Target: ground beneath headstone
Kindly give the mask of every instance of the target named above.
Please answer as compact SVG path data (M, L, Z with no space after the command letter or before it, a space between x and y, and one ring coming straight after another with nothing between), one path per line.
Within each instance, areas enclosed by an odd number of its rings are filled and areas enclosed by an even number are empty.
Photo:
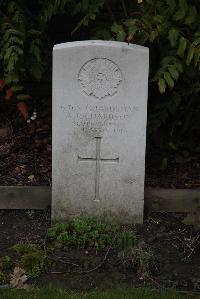
M193 230L194 229L181 223L185 215L165 213L155 213L147 215L143 225L136 226L135 231L138 239L147 245L153 253L154 257L154 261L150 269L149 275L143 276L132 267L120 265L114 251L111 248L105 260L106 251L97 252L89 249L68 249L66 252L58 251L59 258L64 261L64 264L60 263L57 268L48 273L44 274L30 283L43 286L50 284L59 287L64 287L73 290L87 290L95 288L106 288L115 287L121 284L127 284L130 286L149 286L155 288L169 287L185 291L200 291L200 233ZM0 257L7 255L11 255L10 247L18 243L28 242L44 244L47 234L47 230L50 225L50 215L49 211L22 211L2 210L0 213ZM68 264L68 271L65 273L66 263ZM82 265L80 266L74 268L73 264ZM105 259L104 263L101 262Z

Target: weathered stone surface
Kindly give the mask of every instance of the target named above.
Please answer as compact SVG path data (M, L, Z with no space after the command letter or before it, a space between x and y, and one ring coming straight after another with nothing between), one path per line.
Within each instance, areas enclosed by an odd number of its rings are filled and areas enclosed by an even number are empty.
M143 216L145 156L148 77L148 49L140 46L117 42L95 41L84 41L55 45L53 53L53 172L52 217L53 221L67 220L69 217L89 214L97 217L102 216L109 220L113 218L122 223L137 223L142 222Z

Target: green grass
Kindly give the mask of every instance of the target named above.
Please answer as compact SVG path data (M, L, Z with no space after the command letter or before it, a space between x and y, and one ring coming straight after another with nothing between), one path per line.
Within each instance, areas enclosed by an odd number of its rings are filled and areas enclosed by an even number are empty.
M49 289L27 291L21 290L8 289L0 290L0 299L195 299L200 298L200 295L185 295L181 294L171 291L153 291L146 289L137 289L125 288L108 290L106 291L98 290L86 293L74 293L60 289L53 289L49 288Z

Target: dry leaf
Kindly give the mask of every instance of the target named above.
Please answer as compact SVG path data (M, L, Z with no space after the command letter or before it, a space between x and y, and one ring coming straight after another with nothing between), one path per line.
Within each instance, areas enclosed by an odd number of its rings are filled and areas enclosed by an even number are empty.
M0 128L0 137L5 137L9 136L10 132L11 132L9 127L4 127Z
M13 288L22 289L26 289L30 286L27 284L26 283L27 279L28 279L26 275L25 274L25 270L19 267L15 267L14 270L13 274L11 276L10 284Z
M35 177L34 175L30 175L29 177L28 175L28 179L31 181L34 181Z
M19 102L17 105L18 109L19 110L21 115L22 115L25 120L27 120L29 115L28 114L28 109L27 105L23 102Z

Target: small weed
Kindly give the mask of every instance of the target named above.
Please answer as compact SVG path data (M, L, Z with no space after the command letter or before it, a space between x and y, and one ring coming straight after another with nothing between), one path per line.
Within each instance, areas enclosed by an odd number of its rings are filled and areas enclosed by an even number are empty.
M25 269L28 276L33 278L38 277L41 273L46 271L49 267L50 266L50 262L45 252L37 245L29 243L24 243L20 244L17 244L11 248L16 252L16 253L20 255L20 262L21 266Z
M21 263L24 269L25 269L28 276L33 278L38 277L41 273L46 271L49 267L49 262L46 255L45 255L43 251L39 250L34 252L25 254L21 257Z
M5 284L7 284L9 281L9 276L2 271L0 271L0 285Z
M71 246L81 248L94 248L98 250L103 249L108 246L112 244L114 237L117 231L116 227L110 224L106 224L95 220L89 217L83 218L85 219L79 218L75 218L68 224L63 224L59 223L50 228L48 232L48 236L54 238L63 246Z
M15 251L17 254L22 255L28 253L33 252L37 250L38 250L39 247L35 244L29 243L21 243L17 244L11 247L11 250Z
M13 263L10 257L9 256L5 256L0 258L0 285L3 284L7 284L9 281L9 277L8 273L7 273L9 269L13 266Z
M153 264L155 260L154 252L143 243L140 243L136 245L137 246L127 248L127 250L124 250L120 251L118 255L120 263L127 267L132 267L136 268L137 272L138 275L140 279L143 279L150 276L150 271Z
M32 218L33 214L34 216L35 211L33 210L28 210L27 209L26 214L29 218Z
M137 268L137 272L140 279L145 279L145 278L150 276L151 268L152 265L155 259L155 257L153 252L151 249L147 248L146 249L142 248L142 249L138 247L135 253L136 258L135 260Z
M120 250L124 250L122 251L126 250L126 251L136 246L138 242L137 239L137 238L134 232L132 231L127 231L125 230L121 232L118 237L117 241L118 249Z
M107 223L104 223L90 217L84 218L75 218L70 222L68 224L58 223L48 230L48 236L55 239L60 246L70 246L78 248L92 248L97 250L101 250L111 246L121 250L134 247L138 243L134 232L130 231L121 230L121 227Z
M10 269L13 265L13 263L10 257L9 256L5 256L1 258L0 259L0 270L6 270Z
M56 223L54 226L48 229L48 236L51 237L56 237L60 234L67 231L69 229L69 225L64 223Z

